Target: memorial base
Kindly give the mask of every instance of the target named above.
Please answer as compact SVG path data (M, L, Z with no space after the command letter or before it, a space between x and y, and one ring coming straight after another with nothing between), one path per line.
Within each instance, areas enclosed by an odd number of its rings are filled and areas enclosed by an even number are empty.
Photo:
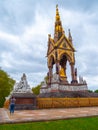
M29 110L36 109L36 96L32 93L13 93L12 96L16 99L15 106L15 110Z

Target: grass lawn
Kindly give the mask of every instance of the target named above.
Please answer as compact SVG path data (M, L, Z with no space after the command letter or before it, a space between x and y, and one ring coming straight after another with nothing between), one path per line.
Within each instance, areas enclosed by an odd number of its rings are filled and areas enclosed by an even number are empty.
M0 125L0 130L98 130L98 117L91 117L89 118L79 118L75 119L61 120L54 121L38 122L29 123L17 124L10 124Z

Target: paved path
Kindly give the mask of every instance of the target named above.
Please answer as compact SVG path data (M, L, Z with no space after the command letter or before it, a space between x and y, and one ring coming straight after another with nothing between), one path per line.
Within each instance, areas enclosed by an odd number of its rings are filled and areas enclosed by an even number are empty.
M16 112L12 115L10 115L9 111L7 109L1 108L0 109L0 124L11 123L15 123L28 122L41 121L54 120L65 119L74 118L83 117L98 116L98 107L83 107L79 108L70 108L50 109L34 110L26 110L14 111Z

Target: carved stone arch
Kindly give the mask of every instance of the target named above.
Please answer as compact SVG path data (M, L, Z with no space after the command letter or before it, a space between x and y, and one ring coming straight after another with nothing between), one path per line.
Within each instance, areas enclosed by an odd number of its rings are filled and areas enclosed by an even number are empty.
M59 58L60 58L59 60L60 62L61 67L63 67L65 74L66 77L66 65L67 61L68 61L71 68L71 73L72 81L74 81L74 63L75 65L74 55L70 55L70 52L69 54L65 52L61 53ZM62 60L64 63L62 65L61 63L61 58ZM64 58L65 55L66 61ZM66 78L67 80L67 77Z
M61 66L65 66L67 62L68 59L66 55L64 54L62 54L60 58L60 64Z
M66 57L69 63L72 63L72 59L69 54L68 56L68 53L64 53L66 52L62 53L61 53L59 57L59 62L63 56L67 56Z

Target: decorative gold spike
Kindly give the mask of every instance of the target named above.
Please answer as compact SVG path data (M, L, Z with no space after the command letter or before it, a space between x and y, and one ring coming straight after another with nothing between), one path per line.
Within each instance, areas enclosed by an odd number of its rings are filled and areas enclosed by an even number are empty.
M69 34L68 38L71 43L72 43L72 38L71 34L70 29L68 29L69 33Z
M56 21L59 21L60 19L58 8L58 5L56 5Z

